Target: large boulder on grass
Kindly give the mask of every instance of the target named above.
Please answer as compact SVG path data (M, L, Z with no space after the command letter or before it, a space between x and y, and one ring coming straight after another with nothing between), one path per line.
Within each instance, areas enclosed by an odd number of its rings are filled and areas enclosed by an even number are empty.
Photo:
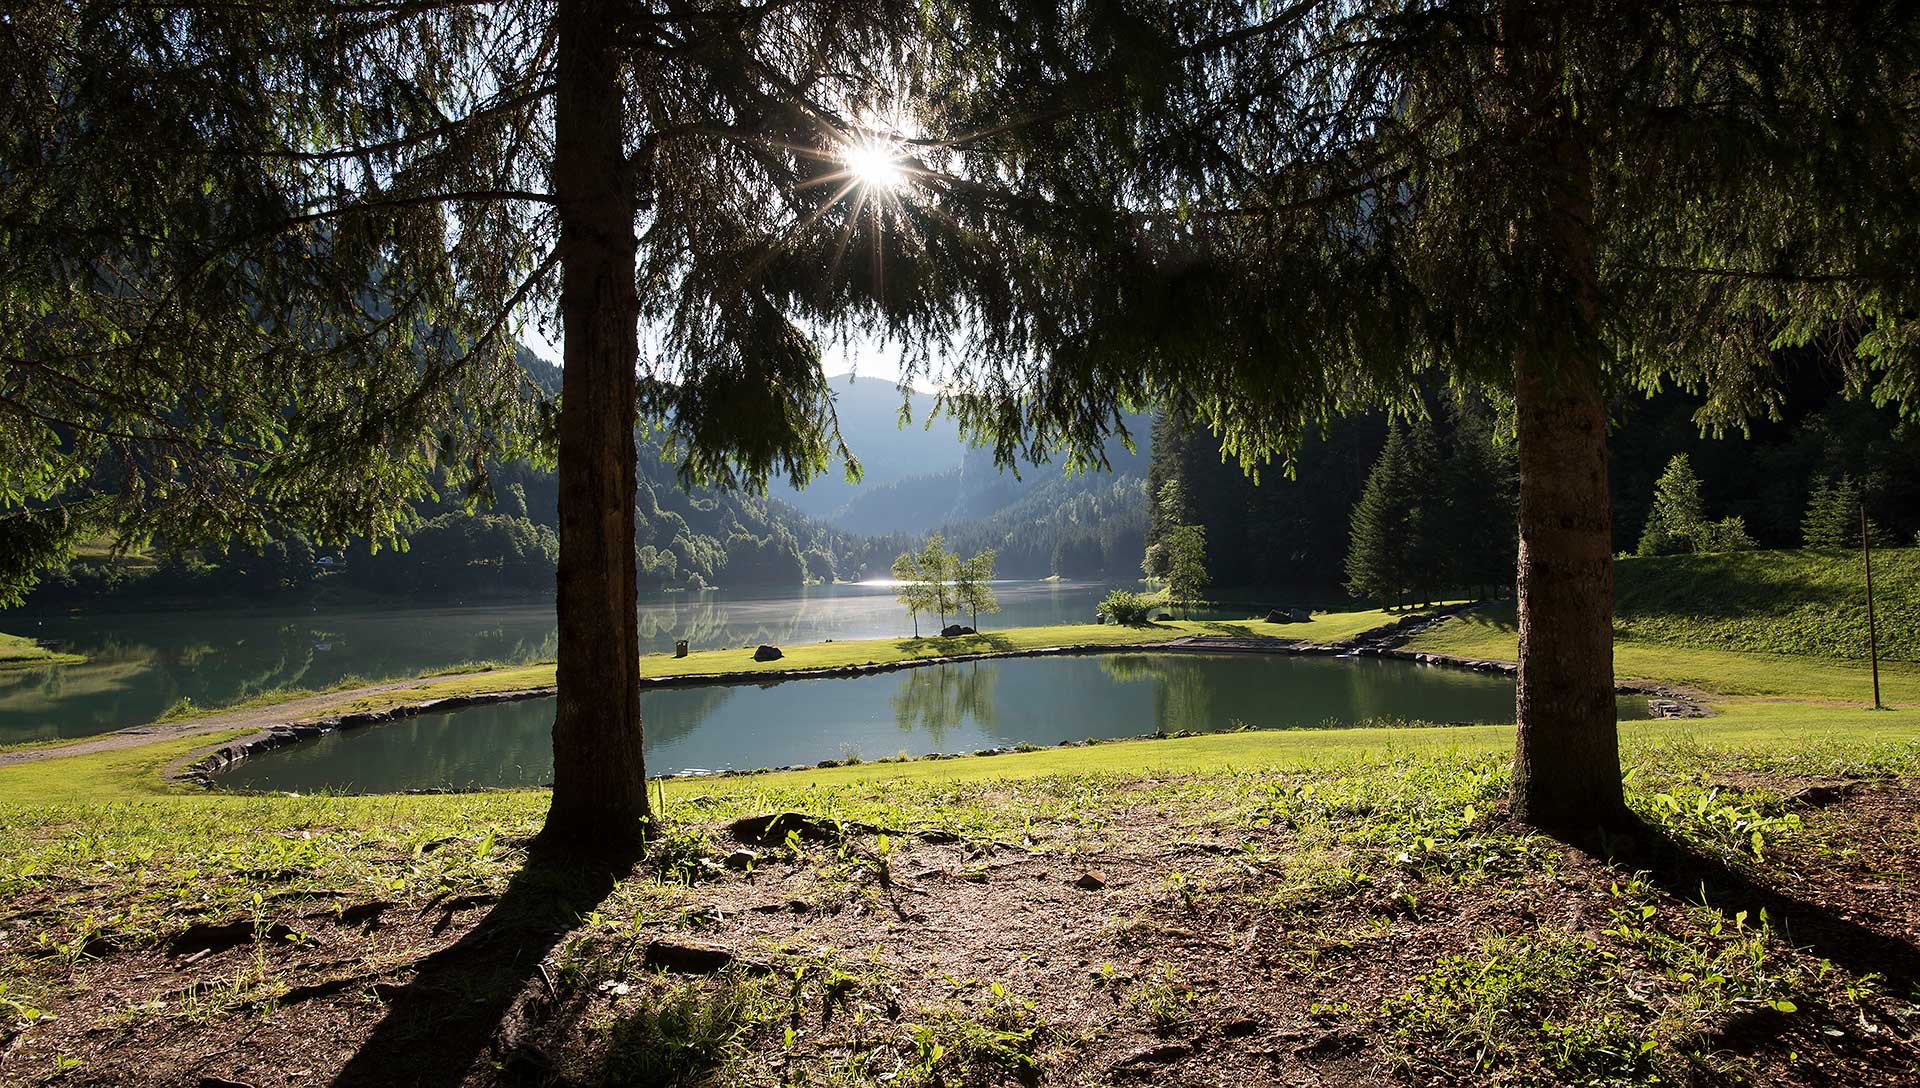
M976 633L974 628L969 626L955 624L943 628L941 633L942 637L956 637L966 635L971 635Z
M785 654L776 646L763 644L757 647L753 655L753 660L757 662L767 662L781 659Z

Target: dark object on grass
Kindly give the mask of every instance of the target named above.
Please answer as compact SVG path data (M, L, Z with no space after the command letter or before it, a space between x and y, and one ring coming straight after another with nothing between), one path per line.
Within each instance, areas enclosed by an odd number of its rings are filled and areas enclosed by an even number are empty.
M817 841L837 841L843 837L842 827L835 821L798 812L789 811L744 817L736 820L726 826L727 832L738 841L751 844L778 845L784 843L789 832L797 833L800 838Z
M656 940L649 944L644 955L644 966L651 969L694 974L712 974L732 964L735 956L727 949L714 946Z
M784 656L783 652L776 646L761 644L754 652L753 659L757 662L762 662L778 660Z
M674 657L679 658L684 658L688 656L689 650L689 644L688 640L676 640Z
M955 637L965 635L971 635L976 633L975 628L968 626L955 624L943 628L941 632L942 637Z

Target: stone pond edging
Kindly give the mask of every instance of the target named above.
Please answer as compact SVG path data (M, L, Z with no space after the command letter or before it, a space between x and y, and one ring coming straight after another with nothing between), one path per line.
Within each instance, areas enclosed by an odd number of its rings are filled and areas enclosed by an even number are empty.
M1321 644L1279 637L1187 636L1162 643L1134 644L1081 644L936 656L881 663L750 673L705 673L641 679L641 689L653 688L752 684L761 686L798 680L857 677L938 665L1004 659L1134 652L1215 653L1376 657L1517 677L1515 663L1403 649L1405 642L1469 607L1455 606L1408 616L1335 643ZM340 731L432 713L552 696L556 689L550 686L422 700L375 710L278 723L187 760L166 774L170 782L212 789L216 775L253 756ZM1616 686L1619 693L1646 695L1656 718L1673 719L1706 716L1707 710L1689 693L1661 685L1630 682ZM981 750L973 755L997 755L1036 747L1023 746ZM1196 734L1183 731L1177 734L1148 734L1139 739ZM818 765L798 765L777 770L805 770Z

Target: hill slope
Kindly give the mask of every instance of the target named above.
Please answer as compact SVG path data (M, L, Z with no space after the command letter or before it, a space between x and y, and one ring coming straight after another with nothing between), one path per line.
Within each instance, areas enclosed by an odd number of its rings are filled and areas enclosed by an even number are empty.
M1865 594L1859 554L1807 551L1754 551L1706 555L1622 560L1616 567L1615 628L1622 637L1741 651L1797 654L1852 660L1868 658ZM1920 548L1879 551L1874 556L1875 612L1882 658L1920 662Z
M1863 578L1858 555L1805 551L1751 551L1711 555L1624 559L1616 564L1614 633L1622 642L1664 645L1702 650L1787 654L1864 664L1869 655ZM1881 660L1920 662L1920 547L1874 553L1875 612ZM1512 657L1514 609L1510 602L1483 608L1416 640L1418 648L1475 656Z

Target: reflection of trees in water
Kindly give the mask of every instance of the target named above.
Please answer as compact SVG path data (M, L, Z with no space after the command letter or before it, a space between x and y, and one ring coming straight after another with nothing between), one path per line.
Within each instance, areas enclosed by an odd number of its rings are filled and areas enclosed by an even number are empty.
M1208 662L1200 658L1165 655L1108 655L1099 659L1102 670L1117 681L1148 681L1154 683L1155 725L1158 730L1226 728L1230 723L1215 719L1214 700L1216 678L1209 675Z
M650 745L668 744L683 739L694 732L717 712L719 708L735 691L735 685L707 685L703 686L643 690L641 696L641 719L646 742ZM550 715L552 703L542 700Z
M935 744L942 743L947 730L970 717L985 732L993 733L998 724L994 700L998 672L993 663L972 663L963 665L942 665L907 669L903 672L899 689L890 699L896 723L903 732L925 731Z
M527 662L537 660L549 660L557 657L557 631L550 629L541 637L535 638L524 635L510 635L502 625L475 632L471 657L477 661Z

